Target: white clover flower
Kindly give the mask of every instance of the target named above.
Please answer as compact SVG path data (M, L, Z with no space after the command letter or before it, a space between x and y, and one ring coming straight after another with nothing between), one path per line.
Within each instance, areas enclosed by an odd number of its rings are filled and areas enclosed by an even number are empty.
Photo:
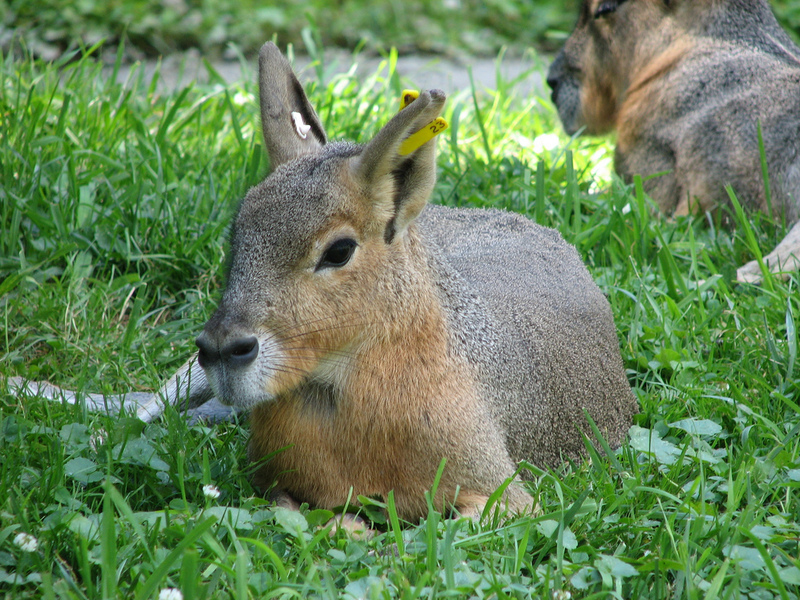
M211 499L217 499L221 494L220 490L216 486L208 484L210 485L204 485L202 489L204 496Z
M183 600L183 594L179 589L175 588L162 588L159 593L159 600Z
M553 600L569 600L573 597L570 591L564 590L552 590L552 596Z
M533 141L533 153L539 155L552 152L558 149L561 145L561 141L558 135L554 133L547 133L537 136Z
M234 105L238 106L242 106L246 104L250 103L254 101L254 96L248 92L240 90L234 94L232 101Z
M98 452L108 441L108 436L107 432L103 429L99 429L91 435L88 441L90 447L94 452Z
M15 545L19 547L22 551L27 552L35 552L38 548L38 540L33 536L29 534L25 533L18 533L13 540Z

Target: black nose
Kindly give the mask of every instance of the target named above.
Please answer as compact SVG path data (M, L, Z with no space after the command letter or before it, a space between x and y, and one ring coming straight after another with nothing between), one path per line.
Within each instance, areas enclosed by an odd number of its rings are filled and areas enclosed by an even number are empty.
M221 349L203 332L196 340L196 344L199 350L198 355L198 360L201 367L206 368L210 366L216 361L221 360L229 366L236 367L244 367L252 363L258 355L259 347L257 338L253 336L235 339L224 344Z
M550 93L551 101L556 105L561 81L560 77L551 75L547 77L546 81L551 90L551 95Z
M254 361L259 351L258 339L254 336L249 337L233 340L223 347L220 353L224 361L233 366L243 367L248 365Z
M553 100L555 100L562 77L566 74L565 65L565 56L563 50L557 54L549 68L546 77L546 82L552 91Z
M217 352L215 347L207 338L203 332L201 335L197 337L195 342L198 349L198 361L201 367L205 369L217 358L219 357L219 353Z

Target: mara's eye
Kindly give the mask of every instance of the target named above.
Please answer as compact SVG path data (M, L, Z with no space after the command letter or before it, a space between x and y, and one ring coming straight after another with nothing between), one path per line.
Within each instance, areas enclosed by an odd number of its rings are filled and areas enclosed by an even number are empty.
M356 241L350 238L343 238L335 241L326 249L319 261L316 270L327 268L340 268L347 264L351 258L357 245Z
M615 12L621 2L618 0L605 0L600 2L595 11L593 16L596 19L600 18L604 16Z

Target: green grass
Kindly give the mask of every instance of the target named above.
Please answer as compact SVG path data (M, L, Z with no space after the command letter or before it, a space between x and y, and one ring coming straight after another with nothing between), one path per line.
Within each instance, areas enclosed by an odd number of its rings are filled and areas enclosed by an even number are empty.
M628 444L610 457L592 448L588 459L538 474L532 491L542 510L538 516L477 523L444 519L434 511L421 523L403 524L372 509L382 533L366 542L320 528L331 514L317 509L294 513L271 507L252 490L244 453L247 425L190 426L170 409L157 424L87 413L79 407L0 394L0 596L7 598L156 598L166 588L180 588L186 600L198 598L608 598L797 598L800 593L800 502L800 387L798 383L798 277L754 287L735 284L735 267L754 256L741 218L732 232L700 219L670 221L658 216L639 186L625 187L610 174L610 140L567 140L547 99L517 96L515 82L499 80L493 93L451 90L446 112L452 126L439 143L440 180L433 201L455 205L508 207L561 231L581 252L615 312L624 363L642 405ZM223 281L227 223L238 199L265 171L253 84L192 86L166 95L136 73L121 87L89 57L53 65L4 58L0 64L0 320L0 376L22 375L88 391L154 389L191 354L195 335L212 311ZM344 74L327 84L311 81L308 90L331 137L367 140L395 111L402 86L389 63L363 84ZM780 227L754 215L748 225L761 250L770 250L782 234ZM203 494L205 484L219 488L218 499ZM39 540L35 550L24 543L23 532Z
M579 4L577 0L534 2L522 0L450 0L446 2L426 0L383 1L348 0L337 2L318 0L288 0L278 3L267 3L250 0L203 2L188 0L159 1L153 0L127 0L123 2L107 2L103 0L0 0L0 34L3 26L39 56L50 56L79 42L90 45L105 38L114 46L124 38L140 53L155 55L193 48L200 49L205 56L217 56L229 52L227 46L231 41L247 53L255 52L265 39L275 35L282 45L301 42L304 28L314 27L323 43L350 48L363 44L373 50L397 47L406 50L453 53L464 52L495 53L503 44L522 48L534 44L555 49L560 35L574 24ZM0 48L12 43L9 35L0 37Z
M51 58L79 43L91 45L104 38L112 48L125 38L138 55L161 55L180 50L199 49L204 56L231 55L229 45L232 41L247 54L254 54L265 39L275 35L281 44L301 44L305 30L312 27L324 44L352 48L362 44L373 51L395 47L408 51L456 54L470 53L495 54L503 45L519 51L531 46L551 52L556 51L577 19L580 0L382 0L343 0L336 2L324 0L286 0L266 3L252 0L201 2L194 0L124 0L0 0L0 48L6 51L15 44L22 44L41 57ZM800 0L773 0L772 4L780 21L796 39L800 33Z

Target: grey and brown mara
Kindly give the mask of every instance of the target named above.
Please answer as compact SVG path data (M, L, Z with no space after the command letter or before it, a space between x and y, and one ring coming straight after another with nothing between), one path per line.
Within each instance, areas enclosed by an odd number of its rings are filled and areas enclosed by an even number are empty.
M576 27L551 66L547 79L566 132L597 134L617 130L616 171L628 182L637 173L645 177L645 189L664 212L677 215L709 211L730 201L725 187L730 185L744 208L767 212L768 205L762 173L757 128L762 129L770 183L773 214L794 228L765 259L773 273L800 270L800 173L800 50L780 27L765 0L584 0ZM762 276L758 265L754 260L738 269L739 281L759 282Z
M260 91L264 140L272 162L272 174L246 194L233 223L229 277L220 305L196 341L200 352L150 400L137 398L143 419L157 416L160 396L172 403L200 404L213 398L237 409L251 411L250 459L260 462L255 481L286 506L302 502L331 509L362 496L385 498L392 489L400 516L414 520L428 513L425 498L442 460L446 460L437 500L467 515L479 515L490 495L511 476L523 460L545 467L583 454L588 412L612 447L622 442L638 406L624 372L611 309L573 248L556 233L513 213L425 206L435 183L435 141L430 141L405 156L399 152L401 142L437 117L446 102L442 91L425 92L395 115L368 144L330 143L297 78L276 46L267 43L260 52ZM513 512L528 511L533 501L518 481L508 487L504 501ZM44 393L62 393L45 384L28 384Z

